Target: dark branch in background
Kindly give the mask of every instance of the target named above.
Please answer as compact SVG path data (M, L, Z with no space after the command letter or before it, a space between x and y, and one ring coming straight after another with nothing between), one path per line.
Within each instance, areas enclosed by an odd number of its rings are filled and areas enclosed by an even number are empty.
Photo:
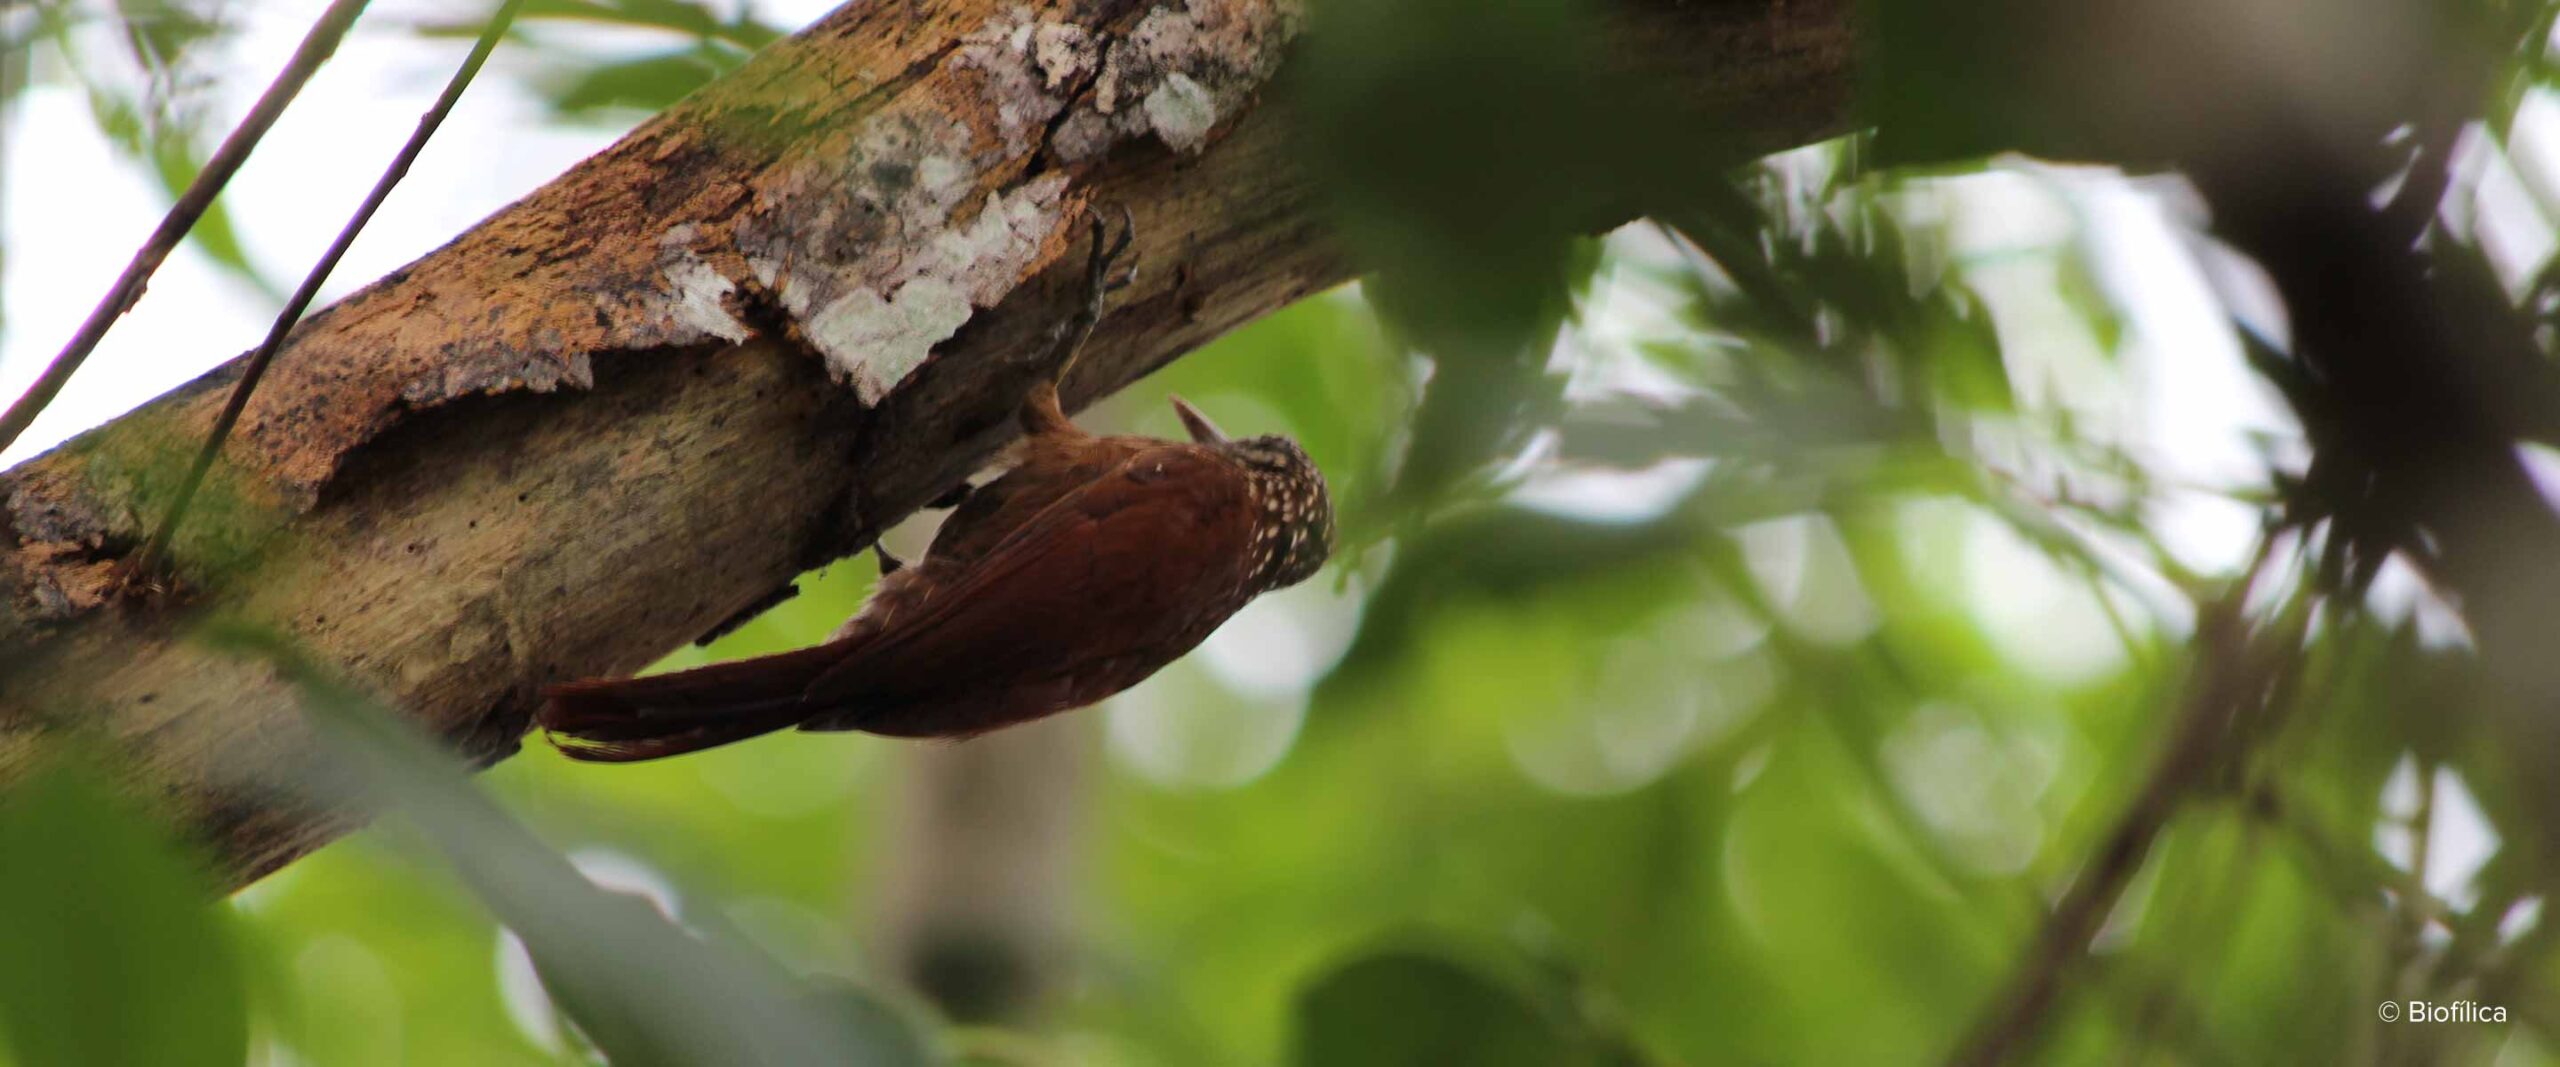
M2435 225L2446 192L2472 195L2450 178L2455 145L2478 105L2479 60L2458 54L2426 63L2434 79L2408 94L2424 106L2417 114L2369 116L2362 128L2413 130L2394 152L2271 142L2264 149L2296 161L2278 184L2262 159L2238 152L2202 155L2188 169L2213 207L2217 229L2261 266L2283 300L2293 332L2288 395L2315 447L2314 464L2287 504L2296 522L2325 521L2333 562L2323 569L2346 579L2345 592L2396 552L2460 611L2476 652L2482 699L2431 709L2430 732L2482 731L2495 758L2465 769L2502 777L2521 799L2520 817L2497 828L2520 855L2518 874L2547 895L2560 880L2560 780L2547 772L2560 743L2560 659L2550 655L2553 612L2560 609L2560 521L2518 453L2522 442L2560 443L2560 373L2536 338L2537 313L2517 306L2481 254ZM2405 175L2405 187L2392 203L2377 209L2371 194ZM2548 32L2522 37L2537 54Z
M2002 87L2004 100L2034 102L1992 137L2047 154L2174 165L2211 206L2214 234L2257 262L2283 302L2288 338L2258 338L2257 367L2285 396L2314 450L2308 470L2285 481L2280 525L2301 531L2315 565L2309 587L2343 614L2358 611L2366 585L2397 554L2462 611L2485 679L2483 707L2430 707L2429 731L2485 730L2493 759L2468 770L2499 775L2525 798L2530 817L2499 827L2528 854L2520 873L2548 892L2560 839L2560 781L2543 772L2560 744L2560 660L2549 655L2551 611L2560 601L2560 522L2516 454L2519 442L2560 440L2560 375L2535 339L2535 316L2515 305L2480 254L2437 228L2457 136L2473 122L2496 59L2446 5L2375 0L2362 23L2344 32L2243 34L2201 51L2187 45L2228 15L2227 6L2193 1L2105 9L2010 4L2035 30L2006 43L2033 42L2043 71ZM1957 1062L1993 1062L2023 1053L2059 996L2052 987L2107 911L2076 889L2021 966L2022 975L1965 1044ZM2244 758L2271 715L2223 740L2222 767ZM2088 869L2139 868L2116 857L2127 839L2119 832ZM2354 92L2310 75L2314 71L2358 71ZM1905 57L1943 70L1969 66L1923 50ZM2538 56L2549 22L2514 39ZM1898 29L1925 37L1931 25L1915 17Z
M2202 612L2195 637L2196 661L2169 744L2131 803L2042 923L2004 993L1990 1001L1948 1062L1963 1067L2011 1062L2029 1050L2061 993L2070 968L2086 956L2091 942L2173 818L2193 799L2229 779L2223 772L2245 758L2245 738L2264 736L2257 719L2281 712L2286 679L2296 673L2309 616L2308 598L2299 599L2264 624L2253 626L2243 611L2250 592L2272 571L2273 534L2260 544L2255 562Z
M308 33L290 60L239 124L216 150L77 332L23 396L0 415L0 450L13 443L60 391L116 321L140 299L152 274L190 231L312 75L330 57L366 4L366 0L335 0Z
M278 314L269 333L254 352L157 529L130 562L127 577L147 579L178 528L229 435L278 350L358 235L405 175L512 24L524 0L506 0L484 26L471 52L418 122L413 133L365 199Z

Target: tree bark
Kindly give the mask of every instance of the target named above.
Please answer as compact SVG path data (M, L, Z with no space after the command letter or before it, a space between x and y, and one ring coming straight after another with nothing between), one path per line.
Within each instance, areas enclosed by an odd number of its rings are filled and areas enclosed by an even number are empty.
M113 598L107 577L147 528L239 370L238 360L0 477L0 777L75 733L121 753L142 785L195 824L239 885L339 835L361 816L295 806L269 784L313 761L289 686L268 669L190 641L192 627L219 618L280 630L486 764L514 752L545 682L634 670L776 592L796 573L845 555L982 464L1012 432L1007 417L1073 295L1069 248L1081 205L1112 201L1133 210L1143 275L1113 306L1067 387L1072 401L1108 392L1252 318L1347 277L1264 91L1305 21L1298 0L864 0L839 10L438 250L314 316L298 329L243 419L174 550L175 589ZM1847 116L1851 0L1621 0L1610 10L1621 58L1671 82L1739 159L1839 132Z

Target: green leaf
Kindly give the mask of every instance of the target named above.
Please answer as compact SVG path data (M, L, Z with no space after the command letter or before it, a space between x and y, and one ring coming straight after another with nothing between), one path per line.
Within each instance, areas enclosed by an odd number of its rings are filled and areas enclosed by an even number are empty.
M208 205L186 237L219 266L252 285L265 295L280 302L287 296L251 262L225 206L219 199ZM143 147L164 194L173 202L195 181L204 164L203 154L186 131L164 131Z
M1969 290L1950 284L1919 304L1917 343L1940 398L1958 408L2014 414L2017 406L1998 335L1989 308Z
M149 167L152 178L172 203L192 184L203 165L204 155L198 148L193 126L173 125L154 128L136 102L94 85L89 89L89 102L100 131L125 155ZM222 202L217 198L201 215L186 237L219 266L256 287L260 293L280 303L287 295L251 263Z
M155 821L128 806L100 776L81 768L58 764L19 784L0 803L0 856L8 856L11 876L0 880L0 1027L18 1063L146 1067L241 1064L248 1054L244 980L232 932L217 910L203 872Z
M2085 222L2082 231L2059 258L2055 292L2079 319L2103 354L2113 357L2118 354L2127 334L2125 317L2099 277L2096 261L2099 252L2091 246Z
M1559 1067L1593 1063L1590 1052L1520 992L1446 956L1408 949L1393 949L1351 961L1318 979L1298 998L1290 1062L1305 1067L1414 1067L1464 1063L1473 1067Z
M578 115L616 108L630 108L654 112L663 109L738 64L740 57L727 57L726 62L708 49L691 48L593 68L558 88L552 95L552 106L562 114Z
M691 38L717 55L734 50L740 58L784 36L783 29L754 17L751 5L741 5L736 15L723 19L709 5L681 0L528 0L518 14L519 25L540 22L582 23L632 30L657 31ZM476 38L482 25L476 20L432 21L419 24L416 32L427 38ZM546 42L546 46L557 50L560 46Z
M115 0L116 13L128 47L137 63L166 85L174 76L173 72L190 49L221 34L226 28L217 19L206 17L173 0Z

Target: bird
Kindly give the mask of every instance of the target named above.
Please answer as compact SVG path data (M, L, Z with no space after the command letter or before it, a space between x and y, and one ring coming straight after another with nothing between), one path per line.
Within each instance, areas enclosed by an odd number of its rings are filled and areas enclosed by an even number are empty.
M1060 333L1057 371L1032 386L1016 413L1022 432L1001 475L964 493L921 558L905 565L881 550L882 579L859 612L824 643L798 650L646 677L576 681L547 688L535 720L564 755L587 762L635 762L694 752L785 729L862 732L901 738L962 738L1089 705L1135 685L1191 650L1255 596L1300 583L1320 571L1334 549L1334 512L1324 475L1295 441L1278 433L1233 440L1180 396L1169 397L1189 441L1088 433L1065 415L1057 390L1114 292L1136 276L1111 276L1134 231L1125 211L1116 243L1099 215L1088 210L1092 241L1082 303Z

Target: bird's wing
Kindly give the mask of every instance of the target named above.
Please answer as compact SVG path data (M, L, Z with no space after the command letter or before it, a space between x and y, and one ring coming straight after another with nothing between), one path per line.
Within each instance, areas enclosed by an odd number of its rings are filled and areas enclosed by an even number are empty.
M921 575L930 587L808 688L807 703L825 705L945 689L969 673L994 672L1025 679L1065 673L1086 662L1142 650L1188 628L1201 608L1224 598L1226 584L1243 580L1254 522L1245 477L1231 462L1200 446L1163 442L1138 452L1107 473L1064 492L1018 525L987 525L990 548L968 562Z
M1012 470L974 489L943 523L928 551L928 559L936 564L965 567L989 554L1009 536L1031 528L1036 517L1059 499L1114 472L1138 454L1166 442L1137 438L1088 438L1074 458L1049 463L1040 453L1028 452Z

